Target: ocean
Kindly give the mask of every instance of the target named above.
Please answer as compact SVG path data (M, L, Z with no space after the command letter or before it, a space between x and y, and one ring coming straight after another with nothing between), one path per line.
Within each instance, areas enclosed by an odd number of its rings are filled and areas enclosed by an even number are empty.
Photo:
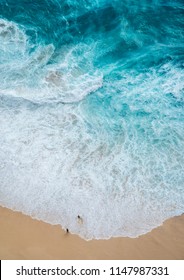
M0 205L22 212L34 218L53 224L58 224L85 239L105 239L119 236L136 237L146 233L163 223L166 219L182 214L184 210L184 4L183 0L170 1L156 0L93 0L41 0L37 1L19 0L0 0Z

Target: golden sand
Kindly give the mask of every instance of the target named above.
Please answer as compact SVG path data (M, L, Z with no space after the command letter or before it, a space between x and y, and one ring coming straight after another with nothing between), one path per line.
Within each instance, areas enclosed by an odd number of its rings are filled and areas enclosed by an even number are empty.
M58 226L54 226L31 218L18 212L13 211L3 207L0 207L0 259L67 259L65 260L74 259L124 259L180 259L184 260L184 215L170 219L161 226L144 235L137 238L112 238L108 240L98 240L86 241L75 235L67 233Z

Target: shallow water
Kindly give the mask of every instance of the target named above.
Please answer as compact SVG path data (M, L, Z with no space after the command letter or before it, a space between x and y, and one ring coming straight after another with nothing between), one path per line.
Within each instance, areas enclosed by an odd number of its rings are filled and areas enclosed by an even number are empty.
M35 1L0 1L0 204L53 224L59 224L86 239L98 238L108 238L112 236L125 236L134 237L147 232L159 225L166 219L184 212L184 32L184 8L183 1L122 1L118 0L78 1L45 0ZM83 218L83 224L77 220L78 214Z

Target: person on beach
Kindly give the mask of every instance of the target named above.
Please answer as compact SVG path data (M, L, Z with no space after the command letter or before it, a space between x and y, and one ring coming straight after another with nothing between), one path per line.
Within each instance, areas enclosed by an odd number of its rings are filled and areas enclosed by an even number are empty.
M79 214L77 217L78 218L78 222L82 224L83 222L83 220Z

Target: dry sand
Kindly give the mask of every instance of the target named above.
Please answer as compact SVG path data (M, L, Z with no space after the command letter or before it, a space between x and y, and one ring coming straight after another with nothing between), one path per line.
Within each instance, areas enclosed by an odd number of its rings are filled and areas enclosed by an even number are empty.
M0 206L0 259L85 259L180 259L184 260L184 215L173 218L165 222L163 226L158 227L149 233L134 239L128 238L114 238L107 240L99 240L85 241L75 235L69 234L62 230L60 226L54 226L31 218L18 212L15 212Z

